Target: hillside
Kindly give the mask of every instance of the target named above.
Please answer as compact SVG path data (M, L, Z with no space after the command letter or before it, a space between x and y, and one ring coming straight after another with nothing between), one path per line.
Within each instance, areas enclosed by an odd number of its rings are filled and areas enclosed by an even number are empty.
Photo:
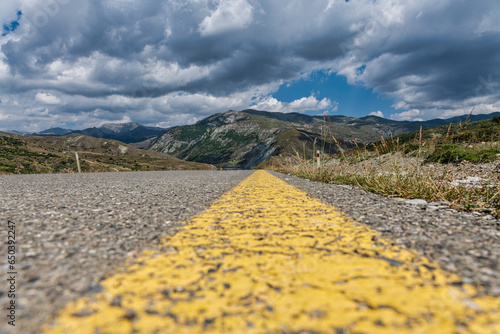
M248 110L243 112L231 111L214 115L192 125L175 127L170 129L153 141L149 148L154 151L168 153L185 160L209 163L220 167L243 168L250 168L262 162L271 156L284 152L292 155L294 149L301 152L305 150L312 151L314 141L319 135L322 122L309 116L297 114L291 115L284 114L276 115L270 113L263 114ZM274 116L281 116L285 118L270 117L266 114ZM319 147L320 144L318 140L315 146ZM297 120L291 118L296 116Z
M500 116L496 115L491 119L476 121L469 121L444 125L428 128L418 132L412 132L396 137L389 141L385 142L373 142L365 148L371 151L377 151L380 153L391 153L401 151L405 153L411 153L417 150L425 157L425 162L452 163L459 163L463 161L467 161L476 163L487 162L496 160L500 152L498 145L500 141ZM357 152L350 152L350 154L357 154Z
M342 116L312 116L296 113L282 113L251 110L231 111L213 115L192 125L173 127L152 141L148 148L154 151L167 153L186 160L212 164L220 167L251 168L261 163L271 156L278 155L291 155L312 156L317 149L327 154L338 152L340 146L344 151L371 142L377 141L382 137L396 136L424 128L465 120L466 115L444 120L439 119L421 122L400 122L373 116L358 118ZM473 116L471 119L491 118L493 114Z
M154 170L169 170L214 169L214 166L193 162L187 162L166 154L150 151L141 150L121 142L115 140L95 138L79 134L73 134L57 137L24 136L0 132L0 174L22 174L67 172L71 173L77 171L75 152L78 152L81 162L82 172L90 172Z

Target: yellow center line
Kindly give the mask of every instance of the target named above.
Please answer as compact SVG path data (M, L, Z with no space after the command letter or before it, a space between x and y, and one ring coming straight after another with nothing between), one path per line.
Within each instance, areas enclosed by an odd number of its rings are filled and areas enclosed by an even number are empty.
M500 298L476 296L477 290L471 285L463 284L458 276L445 272L425 258L395 246L376 232L342 215L334 208L315 199L264 171L257 171L214 203L208 210L197 216L177 234L163 239L163 251L145 251L138 260L123 272L102 281L103 292L71 303L64 308L53 322L44 328L45 333L293 333L301 332L346 333L500 333Z

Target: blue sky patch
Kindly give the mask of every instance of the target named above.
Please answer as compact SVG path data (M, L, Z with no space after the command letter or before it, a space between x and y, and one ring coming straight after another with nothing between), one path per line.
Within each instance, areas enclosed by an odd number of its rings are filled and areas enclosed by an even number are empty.
M345 115L357 117L364 117L372 112L381 111L386 115L394 112L392 106L394 101L375 93L371 90L359 85L351 85L347 83L347 79L343 76L331 74L330 75L324 71L316 71L309 76L281 86L277 92L272 96L280 101L291 102L299 96L308 96L313 95L319 100L326 98L338 102L338 110L334 113L337 115ZM313 115L318 114L318 111L306 112L306 114Z
M19 25L19 21L21 18L23 13L21 12L23 11L19 11L15 14L17 14L17 19L13 21L8 24L4 24L3 27L3 31L2 36L5 36L10 33L15 31L18 27Z

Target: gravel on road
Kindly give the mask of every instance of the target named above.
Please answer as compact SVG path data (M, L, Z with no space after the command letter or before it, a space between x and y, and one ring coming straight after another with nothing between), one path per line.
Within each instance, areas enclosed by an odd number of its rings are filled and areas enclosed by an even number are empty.
M0 176L0 187L1 193L0 210L2 254L2 273L7 271L6 258L7 220L15 222L17 235L16 242L17 251L16 268L18 272L16 303L16 329L18 333L37 333L44 322L70 301L85 295L100 291L100 281L114 273L143 250L157 246L161 236L173 233L180 227L179 222L203 211L216 199L250 175L253 171L170 171L166 172L138 172L74 174L28 175L12 175ZM0 289L0 305L7 305L6 282ZM0 325L0 333L10 333L12 328L3 321Z

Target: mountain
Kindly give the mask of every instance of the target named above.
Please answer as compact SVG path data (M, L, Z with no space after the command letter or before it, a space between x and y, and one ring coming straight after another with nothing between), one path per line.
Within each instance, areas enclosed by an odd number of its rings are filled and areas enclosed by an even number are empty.
M466 120L467 115L444 120L440 119L418 122L388 120L375 116L368 116L360 118L341 116L312 116L296 113L284 113L249 110L239 111L232 110L213 115L192 125L173 127L160 136L151 140L149 150L171 154L181 159L206 163L227 168L252 168L274 155L296 155L312 157L317 149L327 153L334 153L341 149L346 150L379 140L383 137L395 136L425 128ZM498 113L487 115L471 115L471 120L491 118Z
M492 112L494 113L487 114L469 115L467 114L445 119L434 119L426 121L406 121L401 123L408 123L412 124L413 129L415 126L419 127L420 125L424 128L434 127L443 125L447 125L451 123L457 123L466 121L467 119L470 121L478 121L491 119L495 116L500 116L500 112ZM419 130L418 128L414 130Z
M44 136L18 135L4 132L0 132L0 174L19 174L71 172L77 171L75 152L78 152L83 172L132 171L215 169L215 166L194 162L187 162L167 154L139 149L115 140L109 139L96 138L74 133L63 136Z
M334 144L331 136L325 136L329 130L328 121L321 118L295 113L275 113L253 110L235 111L231 110L226 112L213 115L192 125L175 127L168 130L153 141L149 147L150 150L171 154L182 159L207 163L226 168L250 168L259 164L271 156L279 154L303 154L309 156L317 149L321 149L330 153L336 153L339 148ZM346 129L336 133L346 137L353 134L365 137L363 124L359 129L351 126L340 125L340 119L344 122L355 122L359 119L341 116L335 116L339 129ZM351 140L339 140L339 147L348 148L352 146ZM328 139L324 142L320 141L322 137Z
M81 130L71 130L58 127L52 128L35 133L25 133L10 131L10 132L18 134L26 134L38 136L63 136L72 133L78 133L97 138L114 139L129 144L142 142L158 136L167 130L166 128L144 126L134 122L130 123L107 123L97 127L88 128Z
M98 138L114 139L126 143L138 143L160 135L168 129L157 127L149 127L141 125L137 123L108 123L102 125L102 126L73 131L72 133L78 133Z
M56 128L51 128L37 133L33 133L33 135L46 136L61 136L66 135L72 132L73 130L61 128L59 127L54 127Z
M27 132L14 130L7 130L4 132L8 133L20 135L27 135L31 133Z

